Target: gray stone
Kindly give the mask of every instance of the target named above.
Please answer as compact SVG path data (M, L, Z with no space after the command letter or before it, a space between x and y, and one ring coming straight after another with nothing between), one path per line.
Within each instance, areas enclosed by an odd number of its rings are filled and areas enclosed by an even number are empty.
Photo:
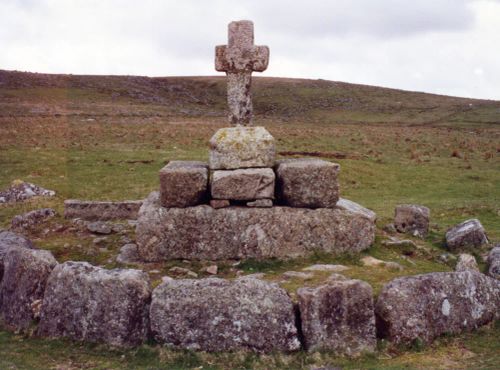
M417 340L428 344L435 338L445 333L454 334L473 329L499 318L500 314L498 307L500 303L500 282L479 273L471 271L461 272L441 272L397 278L384 286L378 298L376 305L377 327L379 335L393 342L409 344Z
M246 203L247 207L264 208L271 208L273 205L273 200L271 199L256 199L258 200L248 202Z
M210 140L210 146L209 159L210 169L214 170L265 167L273 167L275 160L275 141L271 134L263 127L233 127L229 128L222 128L217 131Z
M169 272L175 276L183 276L187 277L196 278L198 277L198 274L186 268L178 267L179 266L175 266L171 268L170 267Z
M366 256L361 259L361 261L365 266L374 267L380 266L389 268L390 269L400 270L404 270L403 266L395 262L389 261L385 261L375 258L371 256Z
M292 302L286 291L275 284L255 279L239 279L232 281L215 278L208 278L199 280L177 280L161 284L153 292L150 314L152 334L158 342L174 348L209 351L250 350L258 352L287 351L298 350L300 346L295 325L295 316Z
M326 350L333 351L337 354L356 356L364 352L374 352L376 345L376 337L375 320L372 288L365 281L342 279L329 279L326 284L311 288L300 288L297 292L304 343L307 350L311 351Z
M423 238L427 235L429 227L430 210L427 207L419 205L398 205L395 209L395 214L394 225L397 231L401 233L407 233L417 237Z
M465 271L469 270L479 272L479 268L476 261L475 257L469 254L460 254L455 268L455 271L459 272L461 271Z
M12 230L18 231L29 230L35 227L56 215L56 211L50 208L42 208L25 213L21 215L17 215L13 218L11 222L11 226Z
M5 254L3 263L4 267L4 271L3 278L0 285L0 314L6 324L16 330L23 330L27 329L35 318L32 306L34 302L43 298L45 288L48 277L52 270L57 264L57 262L49 251L14 247Z
M120 248L120 252L118 256L117 255L116 260L118 263L127 264L132 264L140 262L140 258L138 254L137 247L137 245L133 243L129 243L124 245Z
M199 206L182 209L176 208L167 209L160 206L158 192L152 192L141 209L136 230L136 236L140 256L147 261L158 261L174 259L205 259L210 260L252 258L258 259L276 257L285 259L309 255L317 251L337 254L345 252L358 252L367 248L374 242L375 226L370 219L360 214L335 208L311 209L283 207L263 208L231 207L216 210L208 206Z
M455 250L464 247L478 247L488 243L488 239L484 229L482 225L479 220L475 219L471 219L463 222L449 229L446 233L446 244L450 250Z
M349 269L349 267L343 265L327 264L317 264L306 267L302 270L307 271L314 271L333 272L341 272Z
M64 201L64 217L68 219L78 218L83 220L94 221L99 220L103 221L110 220L116 220L123 219L132 220L137 218L138 211L144 201L140 200L135 200L119 201L115 202L111 201L88 201L82 200L70 199Z
M487 272L489 276L498 280L500 280L500 244L499 244L490 251L487 258L488 272Z
M388 246L391 247L415 249L417 248L417 245L411 240L406 240L408 239L403 240L391 237L389 240L386 240L382 241L382 245Z
M269 60L269 48L266 46L255 46L254 41L253 22L245 20L243 21L231 22L228 27L228 45L216 46L215 70L226 72L228 79L228 89L227 98L229 110L229 122L234 125L251 125L253 112L251 96L251 75L252 71L257 71L262 72L267 68Z
M309 280L315 277L313 273L300 272L294 271L287 271L283 273L283 277L286 279L296 279Z
M214 171L211 177L211 196L215 199L244 200L250 200L274 198L275 182L275 176L274 171L270 168L252 168L250 169L224 170Z
M10 231L1 231L0 234L0 284L3 276L3 263L6 253L12 248L22 248L33 249L34 247L33 243L30 240L23 236Z
M94 221L96 222L92 222L87 225L87 230L93 233L98 234L105 234L103 235L111 234L112 230L111 225L105 222L101 221Z
M57 337L67 337L77 340L93 342L103 342L114 346L127 347L139 345L146 340L148 333L148 315L151 290L148 275L142 271L129 269L120 269L108 270L93 266L85 262L67 262L56 266L49 277L42 305L38 334L42 336Z
M12 184L9 188L4 191L0 191L0 203L7 203L24 201L33 197L40 196L51 197L55 196L55 191L45 189L41 187L34 184L16 180Z
M209 203L212 208L216 209L229 207L230 206L230 202L229 200L211 199Z
M161 169L159 174L160 180L160 193L162 206L167 207L185 207L194 206L203 203L207 195L208 183L208 166L206 163L197 161L171 161L166 166Z
M343 198L339 198L336 204L337 207L346 210L350 211L354 213L359 213L364 215L374 222L376 222L377 218L377 216L375 212L369 209L364 207L359 204L347 199Z
M339 171L340 165L323 160L303 158L304 159L290 159L278 161L276 166L277 182L277 192L278 196L283 203L289 206L296 207L321 208L334 208L339 198L339 190L337 178Z

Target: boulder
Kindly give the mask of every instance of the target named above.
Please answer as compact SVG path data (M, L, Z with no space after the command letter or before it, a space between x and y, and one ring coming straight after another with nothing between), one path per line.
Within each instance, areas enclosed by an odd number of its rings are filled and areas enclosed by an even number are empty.
M275 176L274 171L270 168L252 168L248 169L226 170L217 170L213 172L211 179L211 196L215 199L242 200L250 200L274 198L275 184Z
M479 220L475 219L471 219L463 222L449 229L446 233L446 244L450 250L455 250L464 247L478 247L489 242L485 231L482 225Z
M461 271L465 271L469 270L479 272L479 268L476 261L475 257L469 254L460 254L455 268L455 271L459 272Z
M339 198L339 199L336 204L337 207L355 213L359 213L364 215L374 222L377 220L377 216L375 212L369 209L364 207L359 204L347 199L343 198Z
M289 159L278 161L276 165L277 185L277 193L280 200L283 204L294 207L321 208L333 208L339 199L338 174L340 165L319 159L312 159L304 158L302 159Z
M208 166L206 163L197 161L170 161L166 166L161 169L159 173L160 181L160 193L162 206L167 207L186 207L198 205L204 201L207 195L208 181Z
M21 248L34 249L34 246L30 240L23 236L10 231L0 231L0 283L2 282L3 272L3 263L6 253L12 248Z
M56 215L56 211L50 208L42 208L25 213L20 215L16 215L11 222L11 229L17 231L22 231L31 229L51 218Z
M214 170L264 167L273 167L275 160L275 141L271 134L263 127L248 127L236 126L238 127L223 128L219 129L210 140L209 167Z
M77 340L93 342L103 342L114 346L127 347L139 345L146 340L148 333L148 314L151 291L148 275L142 271L130 269L120 269L108 270L93 266L85 262L67 262L57 266L52 272L48 280L40 315L38 334L42 336L57 337L67 337Z
M145 261L158 261L174 259L200 259L211 260L253 258L291 258L309 255L317 251L332 253L358 252L367 248L373 243L375 235L375 224L368 218L361 214L343 210L338 208L312 209L281 207L264 208L232 207L217 209L207 206L200 206L181 209L177 208L166 209L160 206L158 192L153 192L145 202L140 211L136 233L139 254Z
M90 221L102 220L100 221L126 219L130 220L137 219L138 212L143 202L142 200L110 201L88 201L82 200L70 199L64 201L64 218L71 219L77 218Z
M466 330L471 330L488 323L500 317L500 282L479 273L470 271L460 272L439 272L398 278L393 280L384 286L377 300L375 312L377 320L377 327L379 335L395 343L410 344L415 341L429 343L435 338L445 333L456 334Z
M87 230L92 233L97 234L107 235L112 233L112 225L106 222L102 221L96 221L87 224Z
M161 284L153 292L150 312L151 328L154 338L159 342L172 348L209 351L249 350L259 352L286 351L294 351L299 349L300 345L297 334L293 304L287 293L276 284L266 282L256 279L239 279L232 281L215 278L208 278L197 280L175 280Z
M406 205L398 205L395 209L394 225L397 231L401 233L407 233L417 237L423 238L427 236L429 225L430 211L427 207L419 205L408 204Z
M20 180L15 180L9 188L4 191L0 191L0 203L18 202L26 200L36 196L42 196L51 197L55 195L55 191L45 189L32 183L24 182Z
M319 351L324 350L333 351L337 354L355 356L365 352L374 352L376 345L376 334L373 295L372 289L368 283L358 280L331 278L326 284L315 287L299 288L297 292L304 344L308 351Z
M4 271L3 278L0 285L0 315L6 324L16 330L22 330L27 329L35 318L32 305L43 297L47 280L52 270L57 264L57 262L49 251L14 247L8 250L4 257Z
M487 260L488 270L487 274L491 277L500 280L500 245L498 245L495 247L489 252Z

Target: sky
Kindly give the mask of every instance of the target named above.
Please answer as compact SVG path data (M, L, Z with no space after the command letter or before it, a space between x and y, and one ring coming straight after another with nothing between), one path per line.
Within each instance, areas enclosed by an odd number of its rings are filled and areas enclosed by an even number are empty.
M250 19L255 23L255 44L270 46L270 65L262 76L290 77L333 80L458 96L500 100L500 0L206 0L0 0L0 69L52 73L166 76L223 75L214 70L214 46L227 43L227 24L232 20Z

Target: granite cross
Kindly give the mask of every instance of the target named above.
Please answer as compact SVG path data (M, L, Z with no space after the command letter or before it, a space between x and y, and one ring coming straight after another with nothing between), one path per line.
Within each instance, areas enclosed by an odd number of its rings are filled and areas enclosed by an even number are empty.
M253 109L251 95L251 75L253 71L261 72L267 69L269 58L269 48L266 46L258 46L254 45L254 41L253 22L245 20L232 22L228 25L228 45L224 45L216 46L215 70L226 72L228 80L227 92L227 96L229 111L229 120L232 125L240 125L247 126L252 125L252 113Z

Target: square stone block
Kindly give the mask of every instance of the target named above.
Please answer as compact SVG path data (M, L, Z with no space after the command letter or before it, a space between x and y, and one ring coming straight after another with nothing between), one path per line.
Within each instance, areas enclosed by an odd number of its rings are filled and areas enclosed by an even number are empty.
M318 159L300 158L302 159L289 159L278 161L276 166L277 184L277 194L281 201L290 206L295 207L318 208L331 208L335 206L339 198L339 190L337 178L340 166L338 164Z
M404 205L398 205L395 209L394 225L397 231L403 233L408 233L414 236L423 238L427 235L429 226L430 211L429 208L419 205L408 204Z
M244 200L269 199L274 199L275 183L275 176L274 171L270 168L254 168L252 169L222 170L214 171L211 178L211 196L215 199Z
M160 183L160 189L161 203L163 207L187 207L201 204L206 196L208 184L208 166L205 162L191 161L172 161L159 171Z
M272 135L263 127L238 127L225 128L219 129L210 140L210 146L209 161L210 169L214 170L265 167L273 167L275 159L275 141Z

